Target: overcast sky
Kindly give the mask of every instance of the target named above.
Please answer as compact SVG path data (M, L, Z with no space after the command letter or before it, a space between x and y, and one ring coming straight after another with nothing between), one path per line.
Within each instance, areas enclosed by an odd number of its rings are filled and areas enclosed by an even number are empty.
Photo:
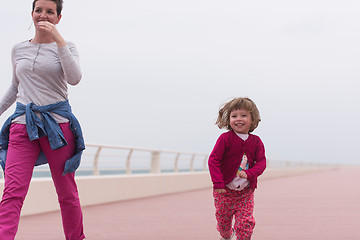
M222 131L214 125L220 105L233 97L248 96L257 103L262 119L254 133L261 137L265 145L268 159L272 160L344 163L359 163L360 105L359 83L360 73L360 2L356 0L303 0L299 1L279 0L229 0L225 1L203 0L136 0L126 1L64 0L63 19L57 27L66 40L74 42L79 49L83 76L82 82L77 87L70 87L70 99L74 113L82 124L86 142L185 151L210 152ZM2 97L10 84L12 75L10 55L13 44L33 38L34 28L28 29L31 24L31 0L3 1L0 17L0 93ZM10 109L0 117L1 122L14 111Z

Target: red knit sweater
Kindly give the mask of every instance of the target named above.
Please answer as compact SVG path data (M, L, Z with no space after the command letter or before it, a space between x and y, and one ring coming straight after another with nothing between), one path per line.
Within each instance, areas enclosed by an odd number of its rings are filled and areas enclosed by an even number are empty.
M208 165L214 189L225 189L225 186L233 180L236 174L241 162L243 154L246 153L249 164L249 169L244 171L246 172L251 188L257 188L257 177L262 174L266 167L266 161L264 145L258 136L250 134L247 140L243 140L232 131L228 131L220 135L209 158Z

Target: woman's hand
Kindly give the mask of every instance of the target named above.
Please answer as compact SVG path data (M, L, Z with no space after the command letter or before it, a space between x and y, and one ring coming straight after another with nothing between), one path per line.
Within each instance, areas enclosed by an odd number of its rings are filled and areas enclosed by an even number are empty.
M61 47L66 45L66 43L64 39L63 39L61 35L58 31L55 25L47 21L39 21L41 22L37 22L36 27L38 31L45 32L49 34L53 40L57 43L58 47Z
M247 179L247 173L246 175L245 171L241 171L238 173L238 177Z
M227 191L224 189L214 189L215 192L220 193L224 193Z

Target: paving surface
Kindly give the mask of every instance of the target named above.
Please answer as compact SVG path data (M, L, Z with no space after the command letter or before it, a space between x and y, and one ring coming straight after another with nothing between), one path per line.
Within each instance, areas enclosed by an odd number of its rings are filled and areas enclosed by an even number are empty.
M336 170L330 170L278 178L265 179L259 182L259 187L255 193L255 218L257 222L252 240L298 240L302 239L315 240L360 240L360 167L344 167ZM211 188L201 190L114 203L103 205L87 207L83 208L86 239L99 240L136 240L140 239L155 240L216 240L220 239L216 229L213 201ZM56 240L64 239L59 211L45 214L21 217L17 240Z

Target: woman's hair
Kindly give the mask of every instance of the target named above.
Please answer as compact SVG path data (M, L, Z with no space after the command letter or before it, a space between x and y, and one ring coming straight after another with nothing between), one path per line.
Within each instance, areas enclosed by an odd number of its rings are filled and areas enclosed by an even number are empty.
M225 128L229 130L233 130L230 125L230 113L235 110L239 110L242 109L250 112L251 117L252 119L252 123L250 127L249 132L251 132L255 130L261 120L260 115L260 114L256 105L251 99L247 98L235 98L230 101L222 105L219 111L218 116L218 117L215 124L216 124L220 129Z
M57 16L59 16L61 13L63 6L63 0L48 0L50 1L54 1L52 2L56 3ZM35 3L39 0L34 0L32 5L32 9L34 12L35 7Z

